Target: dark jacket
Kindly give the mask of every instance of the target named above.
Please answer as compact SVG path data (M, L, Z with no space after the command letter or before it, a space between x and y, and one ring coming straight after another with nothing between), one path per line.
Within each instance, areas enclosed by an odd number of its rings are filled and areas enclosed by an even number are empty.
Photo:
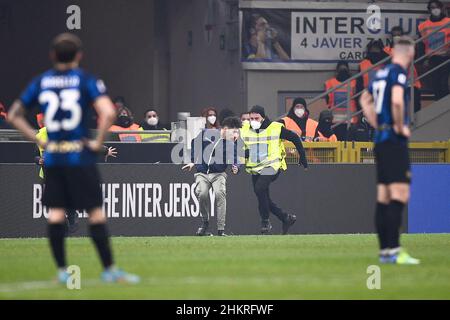
M221 138L219 129L203 129L191 142L191 162L195 164L197 172L202 173L220 173L225 172L229 164L238 164L237 143ZM233 152L226 152L231 151Z
M145 121L141 123L141 127L145 130L167 130L167 126L159 122L158 123L156 126L152 126L150 125Z

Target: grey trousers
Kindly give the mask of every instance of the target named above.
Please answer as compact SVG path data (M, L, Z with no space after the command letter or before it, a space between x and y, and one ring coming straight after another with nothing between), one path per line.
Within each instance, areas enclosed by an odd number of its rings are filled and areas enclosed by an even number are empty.
M195 191L199 201L200 207L200 211L203 221L209 221L210 213L210 204L209 191L211 187L214 192L217 218L217 230L225 230L226 212L226 187L227 173L211 173L207 174L201 173L194 174L196 186Z

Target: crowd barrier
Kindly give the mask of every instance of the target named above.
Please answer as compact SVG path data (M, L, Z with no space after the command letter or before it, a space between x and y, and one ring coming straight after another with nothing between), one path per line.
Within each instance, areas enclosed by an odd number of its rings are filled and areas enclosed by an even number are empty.
M310 163L356 163L374 163L374 144L370 142L345 142L304 142L303 145L306 151L307 158ZM412 142L409 144L410 158L412 163L450 163L450 141L445 142ZM294 164L298 163L299 157L294 145L289 142L285 142L286 158L287 164Z

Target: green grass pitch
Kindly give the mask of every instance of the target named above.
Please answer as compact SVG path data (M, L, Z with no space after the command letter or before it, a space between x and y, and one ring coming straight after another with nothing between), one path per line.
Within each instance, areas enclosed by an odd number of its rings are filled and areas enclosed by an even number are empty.
M416 266L381 265L381 289L369 290L366 285L368 276L367 269L369 265L378 265L377 254L377 243L375 235L238 236L224 238L214 237L156 237L132 238L116 237L112 239L117 264L128 271L139 274L142 278L140 285L104 284L98 279L101 269L96 253L88 238L67 238L68 262L81 267L81 290L70 290L53 282L55 270L46 239L32 239L0 240L0 299L7 299L450 299L450 234L432 235L403 235L402 243L412 255L421 259L423 264Z

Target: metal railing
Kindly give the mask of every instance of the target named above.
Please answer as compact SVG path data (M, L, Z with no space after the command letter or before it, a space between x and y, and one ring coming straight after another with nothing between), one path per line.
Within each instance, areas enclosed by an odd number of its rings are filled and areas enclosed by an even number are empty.
M337 86L331 88L319 95L309 100L309 104L311 104L327 97L331 93L346 86L347 86L347 99L330 108L331 111L335 109L344 106L346 103L346 116L345 120L337 122L331 126L334 128L339 125L346 123L348 131L350 127L352 118L362 113L362 109L352 113L350 107L351 101L359 97L364 91L363 89L355 94L352 94L351 82L378 68L391 60L391 56L388 56L370 67L349 78ZM447 60L430 70L417 77L414 76L414 72L415 64L443 49L449 45L449 42L445 42L444 44L438 47L418 58L412 63L409 72L409 80L408 84L411 88L411 99L409 108L409 112L411 116L411 124L414 124L414 100L414 85L415 81L422 79L438 69L449 63L450 63L450 59ZM424 40L446 28L450 27L450 22L437 28L427 35L420 38L414 41L416 45L420 43Z
M154 143L167 143L171 142L172 132L171 130L132 130L128 131L109 131L106 137L105 142L131 142ZM21 132L15 129L0 129L0 141L28 141L21 133ZM133 136L134 135L140 137L140 141L134 141L131 139L122 139L121 137ZM96 136L96 130L91 130L91 136Z
M324 164L339 163L371 164L375 163L374 150L374 143L370 142L356 142L342 141L340 142L304 142L303 144L307 158L309 163L316 164L320 163ZM450 163L450 140L447 142L413 142L409 143L409 154L411 163L419 164L420 163ZM286 160L287 164L297 164L299 160L299 155L294 145L289 142L285 142Z

